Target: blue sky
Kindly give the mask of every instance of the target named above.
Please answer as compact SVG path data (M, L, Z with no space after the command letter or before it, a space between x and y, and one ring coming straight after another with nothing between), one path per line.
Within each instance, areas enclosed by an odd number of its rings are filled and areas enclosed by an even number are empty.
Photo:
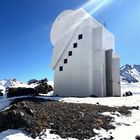
M0 79L17 78L18 80L25 81L34 78L38 79L46 77L50 80L53 80L53 72L50 67L52 51L53 47L50 41L50 32L51 26L53 22L59 13L66 9L74 9L78 8L82 6L90 0L0 0ZM140 48L140 0L113 0L110 4L98 10L93 16L102 23L106 22L108 29L115 35L116 39L116 52L120 55L121 61L121 66L127 63L132 64L140 64L140 54L139 56Z

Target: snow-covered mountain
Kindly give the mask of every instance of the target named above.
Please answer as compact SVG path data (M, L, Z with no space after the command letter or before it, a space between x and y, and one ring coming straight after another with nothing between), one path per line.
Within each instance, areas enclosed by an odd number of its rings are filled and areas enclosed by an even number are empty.
M3 94L5 98L6 96L6 88L11 87L20 87L24 84L23 83L15 79L3 79L5 80L0 80L0 90Z
M0 80L0 90L3 90L8 87L18 87L22 85L23 83L15 79L3 79L5 80Z
M22 87L33 88L38 85L35 83L28 85L27 83L23 83L15 79L3 79L5 80L0 80L0 92L1 90L3 94L5 94L6 88L11 87Z
M120 68L120 73L121 79L123 82L134 83L139 83L140 81L140 65L131 65L128 64L124 65L124 66Z

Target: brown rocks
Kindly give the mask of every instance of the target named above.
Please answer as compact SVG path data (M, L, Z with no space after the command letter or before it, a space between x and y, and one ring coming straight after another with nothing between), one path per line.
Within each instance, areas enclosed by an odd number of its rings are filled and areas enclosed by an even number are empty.
M18 96L29 96L27 95L32 96L36 96L40 94L40 93L42 94L46 94L51 91L53 91L53 89L51 85L48 85L48 81L45 77L45 79L39 80L40 81L34 80L35 79L29 81L29 84L31 84L35 82L35 84L36 84L38 85L34 88L19 87L17 88L9 88L5 91L7 91L7 96L8 98ZM1 92L0 94L1 96Z
M122 107L118 107L118 108L99 105L84 104L66 103L55 101L46 100L33 97L21 99L17 99L12 103L10 108L2 112L0 112L0 132L5 130L7 129L11 129L24 128L24 130L34 138L37 136L39 136L41 132L45 129L51 129L51 133L56 134L57 134L63 138L66 138L71 137L76 138L80 140L88 139L95 136L96 134L93 129L98 129L102 128L106 130L115 129L115 127L111 123L115 120L112 117L103 115L102 113L105 112L116 112L116 111L123 115L127 115L131 114L130 109L132 109L133 108ZM111 136L110 140L113 138Z
M7 98L18 96L24 96L27 95L25 96L30 95L38 95L38 94L35 89L31 88L24 88L21 87L17 88L9 88L7 94Z
M47 94L48 92L53 91L53 89L51 85L48 85L47 81L48 83L48 80L46 79L45 79L38 81L38 84L35 88L36 92L38 93Z

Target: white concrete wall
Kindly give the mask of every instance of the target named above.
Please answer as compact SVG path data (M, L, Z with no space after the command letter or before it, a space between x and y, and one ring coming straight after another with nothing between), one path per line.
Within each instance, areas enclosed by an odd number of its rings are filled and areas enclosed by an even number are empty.
M55 69L54 90L54 92L57 96L57 94L61 96L88 96L90 95L89 78L90 77L89 72L89 64L90 60L88 60L92 57L89 57L90 53L89 48L89 27L87 23L85 23L89 21L86 21L86 22L82 24L74 35L69 45L65 51ZM78 39L78 35L81 34L83 35L83 39L79 40ZM78 44L77 48L73 48L73 43L77 43ZM63 71L59 71L59 66L63 66ZM64 64L64 59L68 59L68 63L66 64ZM72 51L72 56L68 56L68 52L71 51ZM63 42L63 39L67 38L67 36L65 36L62 40ZM60 49L62 44L59 45Z
M112 77L113 91L113 96L121 96L120 81L120 61L119 56L118 56L115 54L113 54L112 63Z
M113 52L115 52L115 38L113 34L105 28L102 28L103 32L103 48L106 50L113 49Z
M92 46L91 46L93 54L92 55L93 59L92 57L93 64L92 68L93 76L93 88L94 86L93 94L97 96L104 96L106 94L105 83L104 78L105 80L105 75L104 71L105 67L104 68L105 62L105 53L103 49L103 41L102 41L103 39L102 34L103 34L101 26L100 28L93 29L93 32L91 36L92 37L95 39L91 39L92 43Z

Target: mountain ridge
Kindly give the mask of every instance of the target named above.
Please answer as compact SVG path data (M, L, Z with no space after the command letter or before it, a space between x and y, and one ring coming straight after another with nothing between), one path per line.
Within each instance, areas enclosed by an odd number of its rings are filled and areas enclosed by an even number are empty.
M140 81L140 65L135 65L137 64L131 65L127 64L123 66L120 68L120 75L121 81L131 83L139 83Z
M123 66L120 69L120 81L123 83L136 84L140 85L140 65L138 65L134 64L134 65L127 64ZM6 79L0 80L0 89L3 93L4 92L6 88L11 87L35 87L36 85L36 83L28 84L28 81L27 83L23 83L18 80L17 81L14 77L13 79ZM47 81L51 84L49 85L53 85L53 81Z

